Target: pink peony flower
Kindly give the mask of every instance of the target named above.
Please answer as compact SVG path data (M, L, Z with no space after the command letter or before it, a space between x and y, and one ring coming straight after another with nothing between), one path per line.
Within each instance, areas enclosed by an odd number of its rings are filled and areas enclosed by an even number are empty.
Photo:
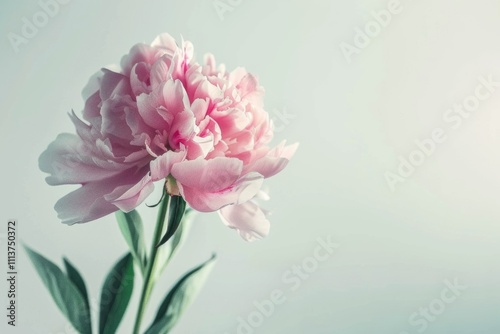
M81 184L81 187L60 199L55 205L59 218L66 224L82 223L98 219L119 209L128 212L137 207L153 191L155 182L168 180L167 187L171 193L182 196L193 209L203 212L218 211L226 225L237 230L248 241L268 234L269 224L266 215L253 200L259 193L263 180L281 171L295 152L298 144L287 146L283 143L272 149L268 145L273 136L273 127L268 114L263 108L263 90L254 76L241 67L227 73L223 65L217 67L212 55L206 55L202 65L193 60L193 44L184 41L180 48L169 34L161 34L150 44L137 44L122 58L121 69L104 68L91 78L83 93L85 104L82 120L71 112L70 117L76 128L77 135L61 133L41 156L39 161L41 170L50 174L46 179L50 185Z

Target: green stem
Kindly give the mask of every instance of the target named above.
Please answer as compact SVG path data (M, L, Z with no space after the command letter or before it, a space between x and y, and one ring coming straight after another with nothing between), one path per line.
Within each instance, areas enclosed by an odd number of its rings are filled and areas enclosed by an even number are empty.
M161 239L166 219L168 216L170 208L170 197L167 193L162 200L160 205L152 243L146 270L146 274L144 278L141 296L138 311L136 317L133 333L138 334L141 326L142 321L150 295L154 285L153 272L154 274L157 261L157 253L158 249L157 246Z

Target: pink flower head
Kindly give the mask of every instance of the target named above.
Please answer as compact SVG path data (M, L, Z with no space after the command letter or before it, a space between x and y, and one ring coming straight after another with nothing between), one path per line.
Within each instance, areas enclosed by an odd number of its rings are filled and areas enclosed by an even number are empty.
M297 148L297 144L288 146L284 142L272 150L268 145L273 135L273 127L268 114L263 108L263 90L254 76L241 67L227 73L223 65L216 67L213 55L207 55L201 65L194 61L192 43L183 42L180 48L169 34L161 34L150 44L137 44L122 58L120 70L104 68L91 78L83 93L85 104L82 120L71 112L70 117L76 128L77 134L60 134L41 156L39 161L41 170L50 174L46 179L50 185L81 184L81 187L60 199L55 205L59 218L66 224L82 223L94 220L120 209L126 212L133 210L153 191L155 182L169 179L180 194L193 209L203 212L218 211L226 225L237 230L247 240L263 237L269 232L269 221L253 199L258 195L264 178L275 175L285 167Z

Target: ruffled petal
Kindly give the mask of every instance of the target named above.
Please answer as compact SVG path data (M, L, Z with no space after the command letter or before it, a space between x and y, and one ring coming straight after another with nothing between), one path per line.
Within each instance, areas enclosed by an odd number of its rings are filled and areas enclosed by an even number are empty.
M236 205L230 205L220 209L218 212L221 219L225 225L233 229L237 230L241 237L247 241L252 241L266 237L269 233L270 229L270 223L265 214L257 204L253 201L249 201L242 204Z
M71 225L77 223L83 223L98 219L111 213L119 209L117 206L105 199L108 194L115 192L118 187L123 187L128 189L141 180L145 171L138 172L130 171L126 171L116 176L98 181L85 183L79 188L60 199L55 205L55 209L63 223Z
M242 161L232 158L221 157L208 160L200 158L188 161L184 161L173 166L171 173L176 180L184 186L197 189L202 192L216 192L229 187L235 183L240 177L243 166Z
M108 185L103 182L91 182L61 198L55 205L55 209L58 213L58 218L65 224L71 225L77 223L83 223L98 219L118 210L116 206L104 200L103 197L110 189Z
M294 154L298 147L298 143L287 146L283 143L276 148L272 150L265 156L257 160L245 168L245 172L257 172L261 174L266 178L268 178L278 173L285 168L291 158Z
M166 178L170 173L173 165L178 163L184 160L186 156L186 152L180 152L168 151L157 158L150 163L151 177L153 181L157 181Z
M63 133L58 136L39 157L39 167L42 171L50 174L46 179L47 183L51 185L72 184L79 184L107 179L121 172L125 167L105 160L100 162L98 157L94 156L84 147L82 142L76 135Z
M153 181L150 174L148 173L137 183L131 187L130 185L125 185L117 187L113 192L105 196L105 200L111 203L117 207L121 210L125 212L129 212L134 209L138 206L153 192L154 188Z
M186 202L194 209L201 212L210 212L215 211L228 205L244 203L254 197L259 191L262 185L263 179L262 175L255 173L249 173L236 181L235 183L228 187L217 191L207 191L206 188L202 190L199 188L190 187L180 183L178 183L179 189Z

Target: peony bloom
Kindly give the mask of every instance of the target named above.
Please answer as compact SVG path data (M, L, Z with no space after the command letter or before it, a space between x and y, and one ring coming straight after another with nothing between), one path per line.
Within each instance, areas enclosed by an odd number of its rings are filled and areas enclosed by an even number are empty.
M219 211L225 225L237 230L247 240L263 237L269 232L269 221L254 200L259 196L263 180L281 171L295 152L298 144L287 146L283 143L272 149L268 145L273 136L273 127L268 114L263 108L263 90L254 76L240 67L228 73L223 66L216 67L214 57L207 54L202 65L194 61L192 43L183 42L180 48L169 34L157 36L151 45L137 44L122 59L120 68L104 68L91 78L83 93L85 104L82 120L71 112L70 117L76 128L76 134L60 134L41 156L39 161L41 170L49 174L47 181L50 185L81 184L81 187L60 199L55 206L59 218L66 224L82 223L98 219L119 209L127 212L133 210L151 194L157 181L165 183L171 195L181 195L193 209L203 212Z

